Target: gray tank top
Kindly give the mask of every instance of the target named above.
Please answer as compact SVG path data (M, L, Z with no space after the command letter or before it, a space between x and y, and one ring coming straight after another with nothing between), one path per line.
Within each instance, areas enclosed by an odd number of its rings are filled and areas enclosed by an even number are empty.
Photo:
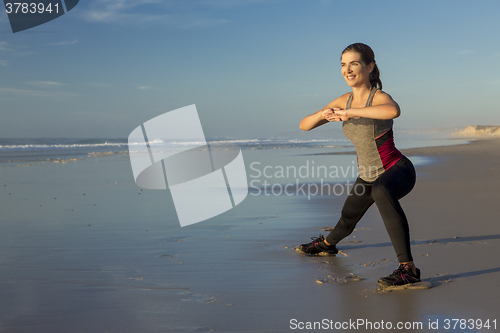
M374 119L362 117L358 119L353 118L343 122L343 131L346 137L354 144L358 159L358 169L359 177L364 180L369 182L373 182L386 170L397 162L403 155L398 151L394 145L392 128L393 124L393 119ZM378 89L374 86L371 91L365 106L372 106L373 97ZM346 110L351 108L353 95L351 93L346 104Z

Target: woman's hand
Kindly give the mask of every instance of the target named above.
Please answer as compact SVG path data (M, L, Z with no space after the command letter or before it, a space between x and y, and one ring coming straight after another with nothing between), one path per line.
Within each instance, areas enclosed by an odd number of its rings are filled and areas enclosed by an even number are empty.
M326 109L322 111L323 118L327 120L328 121L346 121L350 119L347 115L347 111L341 108L333 108L331 109Z
M335 118L334 110L332 109L326 109L322 111L321 112L323 119L324 119L331 122L332 121L338 121L337 118L336 116Z
M347 93L331 101L327 106L312 114L307 116L302 119L299 126L301 130L308 131L325 124L334 121L338 121L349 120L347 119L342 119L334 114L336 110L342 110L342 106L346 104L348 98L351 93Z
M341 120L338 121L346 121L350 119L351 117L348 116L348 111L344 109L339 108L335 108L337 109L334 109L334 116ZM360 117L354 117L356 119Z

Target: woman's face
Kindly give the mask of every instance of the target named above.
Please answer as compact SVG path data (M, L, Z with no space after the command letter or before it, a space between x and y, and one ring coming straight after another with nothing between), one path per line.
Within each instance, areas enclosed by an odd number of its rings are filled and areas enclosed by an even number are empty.
M369 75L374 67L374 62L368 65L364 64L359 53L354 51L348 51L342 54L341 61L341 70L342 74L348 85L352 87L356 87L368 84L370 86Z

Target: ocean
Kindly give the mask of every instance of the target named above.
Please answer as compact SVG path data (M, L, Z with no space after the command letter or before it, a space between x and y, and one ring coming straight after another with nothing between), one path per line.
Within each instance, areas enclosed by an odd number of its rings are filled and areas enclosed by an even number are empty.
M278 186L278 188L288 184L311 183L342 183L353 180L357 177L357 166L354 145L344 137L324 138L303 136L289 139L285 137L240 139L232 138L217 138L207 139L211 150L224 149L229 145L241 149L246 169L250 190L259 193L266 187ZM22 167L46 164L58 164L75 163L86 159L95 160L104 157L128 160L129 151L134 152L134 145L129 146L126 138L87 138L83 139L73 138L18 138L16 139L0 139L0 167ZM396 133L396 144L399 149L452 145L465 143L466 140L455 138L442 131ZM199 146L203 144L199 142L174 141L166 142L154 139L150 144L151 149L166 149L177 150L186 145ZM415 165L432 162L428 158L414 155L411 159ZM131 180L135 180L130 170Z
M4 167L11 163L36 163L53 162L59 160L63 161L83 158L117 154L128 154L129 146L126 138L0 138L0 162ZM295 138L277 137L275 138L254 138L246 139L224 138L210 138L206 140L212 149L226 144L237 145L242 151L261 150L293 149L295 153L304 154L331 153L330 154L355 152L354 147L347 138ZM455 138L445 133L427 132L410 132L396 139L396 146L401 149L452 145L466 143L466 140ZM156 141L151 144L169 144L173 149L185 145L195 145L200 143L194 142L160 142Z

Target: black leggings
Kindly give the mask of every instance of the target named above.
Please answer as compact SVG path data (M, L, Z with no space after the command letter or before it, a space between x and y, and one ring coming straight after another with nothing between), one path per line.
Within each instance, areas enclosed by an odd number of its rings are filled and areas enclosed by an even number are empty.
M388 169L372 183L364 181L358 177L349 195L344 204L339 222L336 226L326 238L327 242L332 245L336 244L346 237L350 235L358 222L362 217L370 206L375 202L379 210L397 255L399 262L408 262L413 260L411 253L408 221L399 202L399 200L410 192L415 185L416 177L414 166L408 158L403 157L393 166Z

